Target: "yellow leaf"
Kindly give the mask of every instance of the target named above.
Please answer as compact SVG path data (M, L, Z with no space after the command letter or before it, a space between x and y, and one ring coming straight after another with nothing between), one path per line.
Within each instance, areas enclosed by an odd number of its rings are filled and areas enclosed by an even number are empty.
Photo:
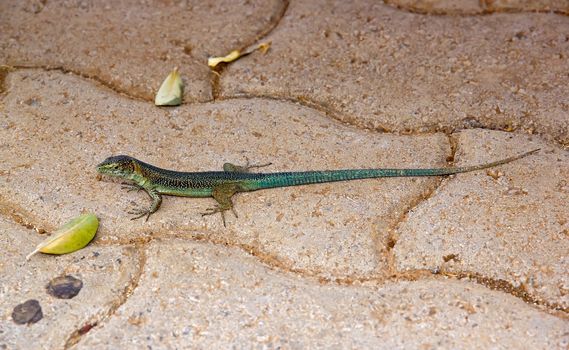
M221 57L212 57L208 58L208 66L212 68L216 67L219 63L228 63L233 61L237 59L242 56L240 51L238 50L233 50L235 51L231 51L228 55Z
M236 50L231 51L228 55L221 57L212 57L208 58L208 66L211 68L215 68L218 64L223 63L229 63L234 61L242 57L250 54L257 50L261 51L264 55L269 49L272 42L265 42L267 43L262 43L255 47L249 50L243 52Z
M93 238L98 228L99 223L97 217L93 214L83 214L73 219L61 227L51 236L37 246L35 250L26 257L27 261L32 256L38 252L53 254L64 254L76 251L86 246Z
M180 105L182 101L183 87L183 83L180 75L176 67L174 70L169 74L161 85L156 95L155 100L155 105L160 106L175 106Z

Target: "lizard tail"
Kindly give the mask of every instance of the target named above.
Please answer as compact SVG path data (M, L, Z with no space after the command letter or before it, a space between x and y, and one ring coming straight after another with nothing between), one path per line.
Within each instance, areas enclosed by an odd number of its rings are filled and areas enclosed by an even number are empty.
M363 179L389 177L408 177L431 176L438 176L449 175L468 172L489 168L508 163L522 158L537 152L539 148L525 153L493 162L471 166L459 167L415 169L353 169L321 171L292 172L251 174L256 178L250 179L247 184L243 185L249 191L269 188L295 186L301 185Z
M541 149L539 148L518 155L510 157L500 160L488 163L481 164L472 166L456 167L433 169L431 169L436 171L431 175L449 175L468 172L485 169L509 163L520 159L526 157L539 151ZM423 169L426 170L431 170L429 169Z

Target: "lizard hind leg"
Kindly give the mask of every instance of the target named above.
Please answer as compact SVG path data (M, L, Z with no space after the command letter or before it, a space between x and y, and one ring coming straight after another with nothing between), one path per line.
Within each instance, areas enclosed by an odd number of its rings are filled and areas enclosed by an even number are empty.
M221 214L224 227L226 227L225 214L226 211L231 210L236 217L238 217L233 204L232 200L232 196L241 190L239 184L229 183L214 186L212 193L213 198L217 201L217 205L212 208L208 208L205 213L202 213L202 216L211 215L217 213Z

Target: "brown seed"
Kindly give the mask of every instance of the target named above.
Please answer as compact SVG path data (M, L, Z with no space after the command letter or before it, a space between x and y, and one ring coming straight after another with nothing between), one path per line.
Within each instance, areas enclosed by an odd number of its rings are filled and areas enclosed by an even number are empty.
M41 307L38 301L34 299L30 299L23 303L18 305L13 309L12 316L13 321L17 324L32 324L37 322L43 318L43 315Z
M74 297L78 294L81 289L83 285L82 281L70 275L67 275L54 278L47 284L46 289L49 294L57 298L62 299L70 299Z

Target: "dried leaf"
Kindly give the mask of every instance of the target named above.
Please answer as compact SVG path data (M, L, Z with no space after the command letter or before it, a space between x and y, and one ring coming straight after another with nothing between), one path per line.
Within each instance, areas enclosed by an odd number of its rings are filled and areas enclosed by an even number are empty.
M61 227L43 242L37 246L35 250L25 258L28 259L38 252L53 254L64 254L76 251L86 246L93 238L98 228L99 223L97 217L92 214L83 214L73 219Z
M264 55L269 49L272 42L265 42L267 43L262 43L255 47L249 50L243 52L236 50L231 51L228 55L221 57L212 57L208 58L208 66L211 68L215 68L218 64L223 63L229 63L234 61L242 57L250 54L257 50L261 51Z
M228 55L221 57L212 57L208 58L208 65L211 69L212 68L216 67L219 63L228 63L233 61L237 59L242 56L241 52L238 50L233 50L235 51L231 51Z
M173 68L175 69L169 74L161 85L156 95L155 100L155 105L160 106L175 106L180 105L182 101L183 89L183 83L180 75L177 68Z

